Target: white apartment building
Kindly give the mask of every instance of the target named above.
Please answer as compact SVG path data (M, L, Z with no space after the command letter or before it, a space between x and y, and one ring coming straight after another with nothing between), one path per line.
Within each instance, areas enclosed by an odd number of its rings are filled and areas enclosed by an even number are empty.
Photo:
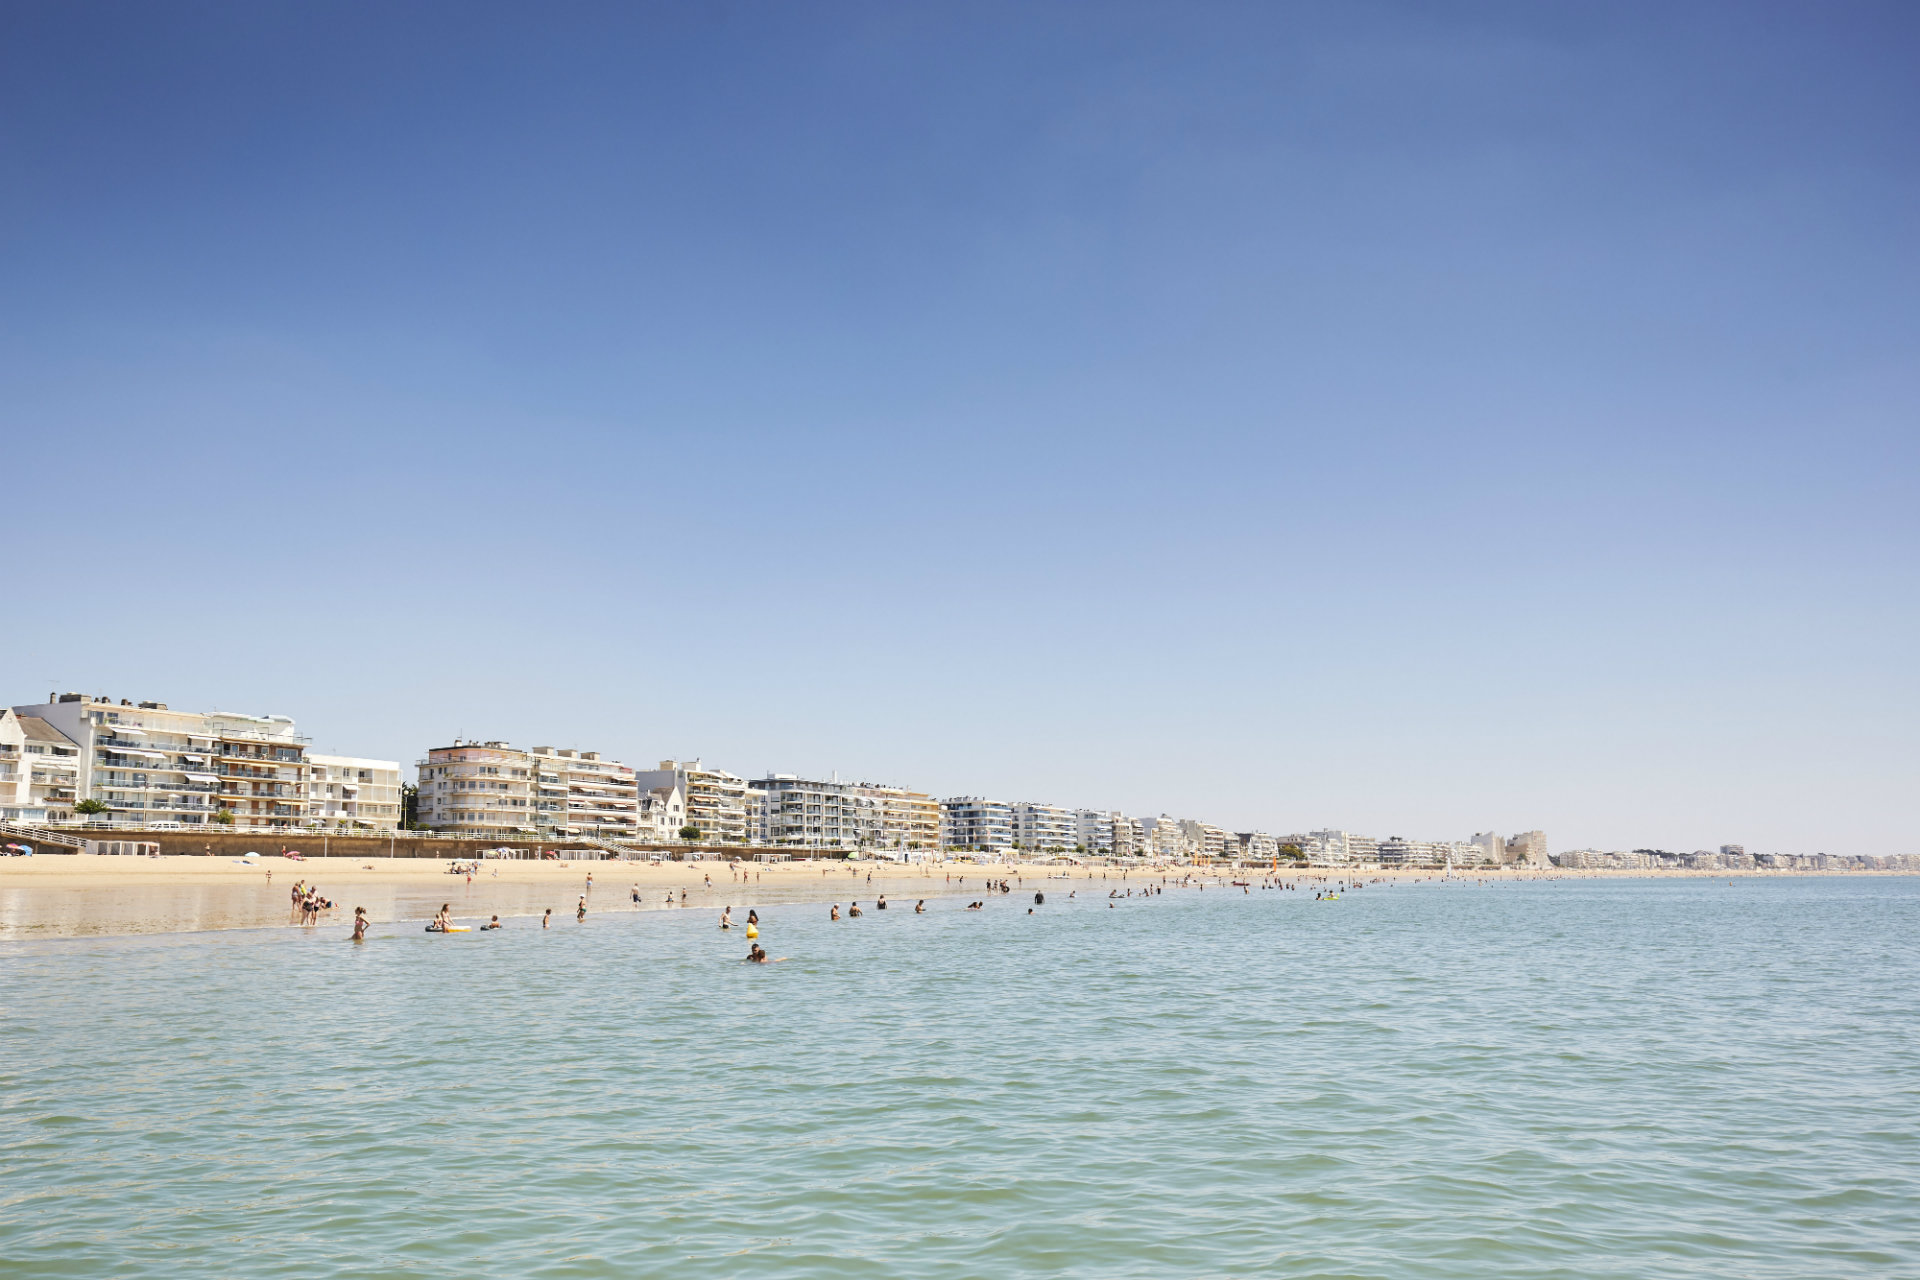
M635 770L596 752L543 746L524 751L498 740L480 742L456 740L451 746L430 749L419 763L419 817L422 824L437 830L485 839L585 836L603 840L635 841L651 834L643 829Z
M1371 863L1378 859L1378 841L1374 838L1335 829L1310 831L1301 847L1314 865L1339 865L1347 863Z
M0 821L36 824L68 822L73 816L71 807L80 796L81 747L39 716L19 714L11 708L0 708Z
M1224 858L1232 854L1233 836L1223 829L1213 825L1192 820L1184 820L1180 823L1181 833L1191 856L1202 856L1212 859Z
M549 803L555 786L565 787L565 821L556 827L565 834L588 835L603 839L634 840L641 836L637 773L632 767L592 751L535 747L531 752L537 768L537 795Z
M858 792L853 784L832 780L807 780L791 774L771 774L749 782L749 809L756 821L751 835L757 844L851 851L880 844L882 836L880 800Z
M48 703L12 707L15 716L40 720L76 747L74 776L74 803L90 799L107 807L95 816L71 810L73 819L131 827L162 828L214 824L249 830L293 829L304 824L307 809L306 742L288 716L173 711L164 703L69 694L51 695Z
M1279 842L1273 835L1256 831L1235 834L1234 840L1237 846L1238 856L1249 859L1270 861L1278 857Z
M1165 813L1156 818L1142 819L1146 848L1152 857L1164 861L1181 860L1189 856L1189 847L1180 823Z
M1020 851L1055 853L1071 852L1079 842L1077 822L1073 813L1067 809L1035 802L1015 802L1009 809L1010 831L1014 847Z
M898 786L866 783L853 784L854 793L874 800L878 805L880 829L878 842L881 848L905 855L909 861L925 856L938 848L940 843L940 805L929 795Z
M941 801L941 846L943 850L958 852L976 851L1002 855L1011 853L1013 845L1011 805L978 797L952 797Z
M1412 840L1397 836L1392 836L1376 845L1376 859L1382 866L1422 866L1447 864L1452 848L1451 844Z
M1113 856L1122 858L1147 857L1151 851L1144 822L1140 819L1114 813L1113 818Z
M649 790L670 785L678 787L684 797L687 824L700 830L699 840L714 844L745 845L749 840L746 780L723 770L704 767L701 760L679 761L661 760L658 769L639 772L636 776L639 787Z
M1475 833L1470 842L1479 852L1474 862L1498 865L1505 861L1505 840L1494 831Z
M400 762L309 753L305 759L307 812L304 819L309 826L349 828L397 828L401 814L401 769Z
M418 765L417 819L424 826L437 831L494 839L532 836L565 822L565 788L557 775L543 797L538 787L533 755L499 740L476 742L457 739L449 746L430 749Z
M1074 812L1077 845L1087 854L1093 856L1114 856L1116 844L1116 828L1121 816L1116 812L1088 809L1079 809Z

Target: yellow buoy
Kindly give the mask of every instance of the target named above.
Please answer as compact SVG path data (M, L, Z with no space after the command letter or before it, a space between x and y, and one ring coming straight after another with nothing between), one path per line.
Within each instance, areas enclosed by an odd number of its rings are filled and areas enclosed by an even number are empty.
M756 926L749 924L746 930L746 937L750 939L758 938L759 932Z

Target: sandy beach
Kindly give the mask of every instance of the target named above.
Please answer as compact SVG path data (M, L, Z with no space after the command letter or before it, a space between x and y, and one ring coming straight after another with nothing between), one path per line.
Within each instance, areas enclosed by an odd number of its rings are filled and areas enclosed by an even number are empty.
M432 859L326 858L117 857L81 854L0 859L0 941L292 926L291 895L295 882L311 884L337 905L317 927L343 929L359 906L378 924L429 919L444 904L459 921L520 920L552 911L556 920L571 920L583 894L592 917L615 912L704 910L717 915L728 906L740 920L750 906L766 912L803 903L859 902L870 911L883 894L893 909L910 909L916 899L983 893L987 881L1006 879L1017 892L1074 891L1076 886L1189 880L1195 886L1218 888L1235 879L1277 878L1306 885L1345 881L1410 882L1438 879L1444 873L1421 869L1288 869L1277 873L1182 867L1077 867L949 861L918 864L843 861L771 863L486 860L469 875L449 873L451 862ZM1859 873L1504 869L1455 873L1455 877L1489 882L1626 878L1740 878Z
M547 910L570 921L582 895L588 896L590 914L652 910L733 910L743 920L746 909L810 902L860 902L869 910L883 894L895 910L919 898L983 892L987 880L1003 878L1032 893L1069 876L1081 881L1145 876L1145 871L964 863L810 862L729 865L723 862L664 862L487 860L470 874L449 874L452 862L426 859L268 858L253 860L183 856L147 858L82 855L46 855L0 861L0 940L285 926L292 922L290 890L297 881L313 885L338 905L318 927L343 927L359 905L378 923L428 919L445 903L459 921L537 917Z

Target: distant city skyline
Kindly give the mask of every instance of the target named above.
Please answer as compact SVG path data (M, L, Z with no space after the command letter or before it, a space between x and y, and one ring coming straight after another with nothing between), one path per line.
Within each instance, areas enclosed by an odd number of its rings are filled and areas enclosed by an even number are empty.
M11 703L69 690L294 717L319 751L402 760L461 736L779 771L1278 830L1344 829L1420 839L1545 829L1556 847L1916 853L1908 797L1920 772L1920 309L1918 13L1897 4L1517 7L1346 5L773 7L15 8L0 59L0 471L8 477L0 661Z

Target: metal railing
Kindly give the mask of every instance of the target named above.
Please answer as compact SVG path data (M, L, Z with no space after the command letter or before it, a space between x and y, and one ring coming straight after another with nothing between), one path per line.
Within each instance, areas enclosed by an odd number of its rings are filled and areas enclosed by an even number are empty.
M57 831L37 826L0 821L0 836L10 836L17 839L78 849L85 849L86 839L63 831Z

